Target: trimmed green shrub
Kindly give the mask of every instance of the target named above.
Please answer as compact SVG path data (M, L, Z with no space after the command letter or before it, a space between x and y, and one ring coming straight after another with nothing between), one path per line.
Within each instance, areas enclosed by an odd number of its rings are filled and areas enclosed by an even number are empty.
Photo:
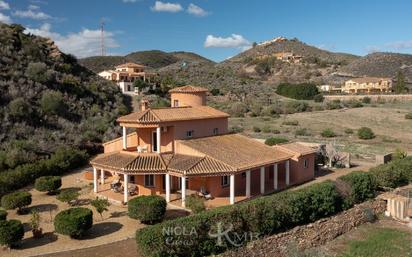
M7 211L3 210L0 210L0 222L2 220L6 220L8 214Z
M328 128L324 129L321 133L321 136L323 137L332 138L330 137L335 137L336 135L336 134L332 129Z
M345 199L345 205L350 206L354 204L360 203L375 196L376 184L373 175L368 172L354 171L354 172L338 178L348 184L350 189L350 193L349 197Z
M1 198L1 206L5 209L7 210L18 209L18 213L22 213L22 210L26 207L30 205L32 201L32 195L28 192L23 191L19 191L19 192L12 193L5 195Z
M130 218L137 219L143 223L152 224L161 221L164 217L166 210L166 205L167 205L166 201L163 197L159 196L139 196L130 200L128 203L128 214Z
M206 209L204 204L205 200L204 198L196 195L191 195L186 198L186 207L190 209L194 213L198 213L203 211Z
M24 235L24 227L22 223L18 220L0 220L0 245L2 245L12 247L22 239Z
M278 144L287 143L289 140L285 138L281 137L270 137L265 140L265 144L271 146Z
M61 175L68 171L81 166L87 163L88 156L85 152L69 148L58 148L51 158L38 161L34 163L21 165L12 170L0 172L0 196L17 190L34 182L35 179L42 176L52 176Z
M373 139L375 136L374 132L369 128L367 127L363 127L358 130L358 138L361 139L367 140L369 139Z
M319 91L316 85L308 83L297 84L281 83L283 84L279 84L276 90L276 93L283 96L299 100L310 100L314 99L315 96L319 94Z
M73 188L69 188L61 191L56 197L59 201L64 202L70 205L74 205L80 195L80 194L77 189Z
M93 223L93 212L87 208L80 207L76 208L72 208L64 210L60 212L55 216L54 223L54 227L56 232L60 234L67 235L73 238L81 238L86 232L88 230L92 227Z
M405 114L405 119L412 119L412 112Z
M376 167L370 169L370 173L373 175L378 186L382 188L394 188L405 185L412 181L412 157L408 157L401 159L392 161L386 164L383 164Z
M41 192L47 192L50 194L54 193L61 187L62 183L61 177L59 176L42 176L44 177L37 178L35 181L35 189Z

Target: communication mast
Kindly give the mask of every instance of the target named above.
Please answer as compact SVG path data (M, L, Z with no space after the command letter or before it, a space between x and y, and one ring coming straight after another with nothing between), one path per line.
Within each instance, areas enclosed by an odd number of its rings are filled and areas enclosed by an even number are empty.
M103 18L100 22L101 34L100 42L101 46L101 56L105 56L106 54L104 38L104 26L105 24Z

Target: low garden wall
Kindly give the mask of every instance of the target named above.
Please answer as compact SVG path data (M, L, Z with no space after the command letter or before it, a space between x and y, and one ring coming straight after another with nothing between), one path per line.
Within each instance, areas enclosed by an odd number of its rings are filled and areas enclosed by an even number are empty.
M330 101L337 100L344 101L357 100L361 100L366 97L370 98L372 102L387 101L385 102L392 101L412 101L412 94L380 94L376 95L370 94L366 94L362 95L324 95L325 102L326 101Z

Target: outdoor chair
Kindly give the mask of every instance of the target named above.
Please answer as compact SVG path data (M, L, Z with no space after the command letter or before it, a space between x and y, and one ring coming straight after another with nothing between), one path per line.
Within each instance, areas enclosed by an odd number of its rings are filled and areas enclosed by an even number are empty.
M137 191L137 186L133 184L129 186L128 191L129 195L131 196L136 195Z
M199 191L200 196L204 197L206 200L213 199L212 195L203 187L201 187L200 192Z

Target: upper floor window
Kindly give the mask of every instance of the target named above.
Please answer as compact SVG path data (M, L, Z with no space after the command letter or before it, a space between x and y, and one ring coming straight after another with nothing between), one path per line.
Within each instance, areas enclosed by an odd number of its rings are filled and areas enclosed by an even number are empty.
M229 186L230 183L229 176L222 176L221 179L221 186L224 187Z
M214 128L213 131L213 135L217 135L218 133L218 128Z
M179 100L174 100L173 106L175 107L179 107Z
M194 130L190 130L186 132L186 136L189 138L192 138L194 133Z
M305 159L304 162L304 168L308 168L308 159Z
M144 186L147 187L154 187L154 175L145 175L144 178Z

